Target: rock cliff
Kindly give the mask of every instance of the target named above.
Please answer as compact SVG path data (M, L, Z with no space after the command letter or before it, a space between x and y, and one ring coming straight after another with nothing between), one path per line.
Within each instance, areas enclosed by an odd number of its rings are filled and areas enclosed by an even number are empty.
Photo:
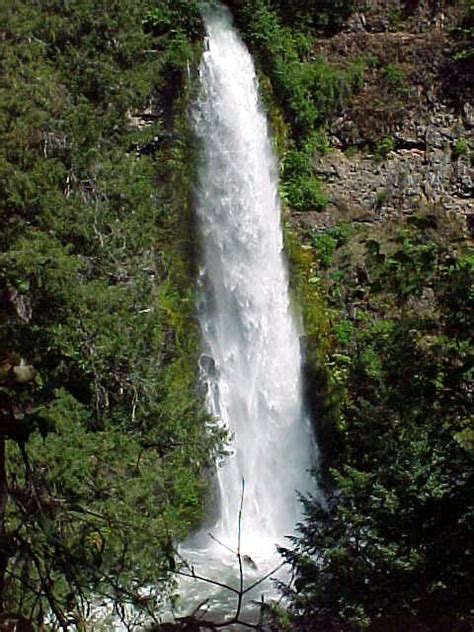
M331 148L325 155L315 158L314 171L325 183L329 203L324 212L307 212L294 215L299 224L323 229L341 221L375 221L403 216L421 208L439 206L460 217L471 235L474 229L473 188L473 135L474 119L472 66L457 59L466 7L462 1L449 6L441 2L358 2L358 8L340 33L317 42L316 51L325 59L333 63L347 63L347 59L365 63L363 87L327 122Z

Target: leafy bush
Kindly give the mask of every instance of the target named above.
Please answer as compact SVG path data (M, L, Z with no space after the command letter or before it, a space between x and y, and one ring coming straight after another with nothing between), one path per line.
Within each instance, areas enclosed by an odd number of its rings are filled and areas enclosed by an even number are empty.
M326 33L333 33L338 30L354 9L354 4L353 0L275 0L271 0L271 5L276 7L284 22L289 24L294 27L313 29Z
M316 258L319 264L322 269L328 269L332 262L335 250L344 244L351 233L351 229L350 225L339 225L323 233L318 233L314 231L310 231L310 235L311 243L315 251Z
M202 35L202 21L200 9L202 4L195 0L163 0L159 5L152 8L148 8L145 12L142 19L142 24L145 32L150 33L156 37L165 36L172 36L180 31L188 37L198 37Z
M472 75L472 66L471 62L474 55L474 4L473 0L469 0L466 14L460 26L455 31L455 36L458 41L457 48L453 58L460 64L465 65L468 73Z
M468 141L464 138L460 138L455 141L453 149L453 154L456 159L462 156L470 156L470 145Z
M321 183L314 174L313 163L313 153L318 139L313 138L305 143L301 149L294 147L288 151L283 158L283 168L281 190L282 197L288 203L290 207L296 210L321 209L328 202L322 190Z

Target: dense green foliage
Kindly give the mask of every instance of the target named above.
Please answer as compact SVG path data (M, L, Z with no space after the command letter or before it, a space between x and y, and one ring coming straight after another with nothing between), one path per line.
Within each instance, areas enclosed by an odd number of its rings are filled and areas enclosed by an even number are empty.
M322 33L327 34L337 31L343 24L345 20L351 13L355 4L353 0L271 0L271 6L276 8L283 19L290 24L299 28L304 28L313 33Z
M306 518L295 550L286 552L297 572L293 607L297 623L358 629L379 616L417 615L419 622L469 614L473 595L470 574L473 565L472 550L466 543L472 541L474 524L472 394L472 317L469 312L474 272L473 259L462 239L450 244L444 240L453 231L442 215L419 215L386 233L375 230L340 227L328 233L311 235L319 262L319 273L326 284L333 316L332 379L340 397L336 453L332 455L331 470L326 479L326 508L311 499L305 500Z
M130 603L153 614L167 592L172 540L183 537L200 519L207 488L206 468L212 457L216 437L196 391L196 370L199 341L194 312L193 283L193 241L187 194L193 173L192 147L186 134L186 64L193 63L202 28L196 2L50 0L41 3L9 2L3 4L2 63L5 87L1 95L1 223L0 290L2 294L0 380L3 423L15 425L7 436L8 503L4 523L3 561L7 560L1 607L39 623L48 611L62 628L87 616L90 599L108 598L110 607ZM26 369L31 372L23 382L18 376ZM143 587L156 587L147 599ZM134 121L142 110L144 122Z

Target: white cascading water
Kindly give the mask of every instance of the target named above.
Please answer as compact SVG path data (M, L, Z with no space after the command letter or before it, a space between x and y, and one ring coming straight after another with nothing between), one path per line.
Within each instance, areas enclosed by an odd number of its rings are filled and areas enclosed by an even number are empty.
M299 327L290 305L287 272L283 252L278 191L278 170L265 115L259 100L256 74L251 56L232 26L229 12L221 6L214 6L205 16L207 34L205 50L200 68L201 90L193 111L194 127L202 149L197 198L197 210L203 256L202 280L203 300L199 313L203 340L202 377L207 389L208 410L229 431L229 454L217 470L219 493L218 517L211 536L203 533L182 548L182 555L190 560L198 574L236 585L238 578L236 554L238 536L238 517L244 480L245 490L241 524L241 554L252 559L257 568L244 567L245 579L252 583L279 562L276 544L284 544L286 535L293 533L301 511L297 491L306 492L314 488L309 471L314 464L315 447L310 424L303 405ZM183 590L186 604L210 594L210 586L193 580ZM226 596L220 591L221 608L232 608L232 594Z

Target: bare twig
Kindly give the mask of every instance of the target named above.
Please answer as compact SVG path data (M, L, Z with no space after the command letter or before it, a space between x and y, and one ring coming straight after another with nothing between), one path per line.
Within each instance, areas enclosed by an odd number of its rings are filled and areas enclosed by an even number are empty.
M281 568L284 566L285 562L283 561L277 566L249 586L244 590L243 589L243 594L245 594L249 592L254 588L273 575Z
M39 558L33 551L27 541L22 538L17 537L20 543L27 552L36 569L41 586L41 588L45 595L49 605L57 620L60 628L67 631L68 623L63 612L57 602L52 589L52 582L47 570L44 572Z
M222 542L211 533L213 532L208 532L209 537L218 544L233 554L237 556L237 552Z
M242 606L242 600L244 592L244 584L243 569L241 553L241 539L242 517L244 499L245 487L245 482L242 477L242 487L240 505L238 517L238 533L237 554L239 569L240 590L239 591L237 607L235 618L237 619L239 618Z
M198 605L193 611L191 614L192 617L194 617L200 613L204 606L206 606L209 602L209 598L206 598L200 603Z
M185 577L198 580L213 585L223 588L232 592L238 595L240 591L228 585L212 579L202 576L196 574L193 568L192 573L185 573L182 571L176 570L175 574Z

